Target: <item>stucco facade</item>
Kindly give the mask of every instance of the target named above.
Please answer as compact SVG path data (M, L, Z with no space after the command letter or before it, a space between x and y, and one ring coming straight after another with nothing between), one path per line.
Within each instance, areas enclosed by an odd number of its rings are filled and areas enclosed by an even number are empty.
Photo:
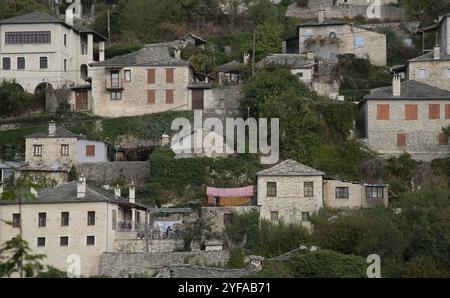
M342 54L353 54L357 57L369 60L371 64L378 66L385 66L387 62L386 42L386 38L385 34L372 31L350 24L339 22L332 22L326 23L324 20L324 23L307 23L298 25L299 53L304 53L308 50L314 50L317 56L324 59L335 60L337 55Z

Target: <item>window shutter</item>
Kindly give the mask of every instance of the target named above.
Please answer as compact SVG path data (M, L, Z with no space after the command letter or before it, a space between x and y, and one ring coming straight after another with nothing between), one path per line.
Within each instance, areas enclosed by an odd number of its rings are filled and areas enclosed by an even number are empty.
M429 104L429 119L435 120L436 119L440 119L440 105L438 104Z
M95 145L86 145L86 156L95 156Z
M398 133L397 136L397 146L401 147L406 146L406 134L404 133Z
M166 92L166 104L173 104L174 100L174 90L170 89L167 89Z
M417 120L418 118L418 106L413 104L406 104L405 107L405 119L408 120Z
M155 104L156 102L156 90L147 90L147 103L150 104Z
M377 107L377 120L389 120L389 104L378 104Z
M148 84L155 84L155 69L149 69L147 70L148 80Z
M174 83L174 69L172 68L167 68L166 71L166 83Z
M450 104L446 104L445 107L445 119L450 119Z

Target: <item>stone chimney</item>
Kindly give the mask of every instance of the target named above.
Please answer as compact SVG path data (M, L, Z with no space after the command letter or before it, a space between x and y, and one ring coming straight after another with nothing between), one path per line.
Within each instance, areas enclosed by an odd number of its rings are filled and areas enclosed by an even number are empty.
M175 49L174 52L174 57L177 59L181 59L181 50L179 49Z
M77 182L77 198L85 198L86 194L86 178L82 174L79 178L79 180Z
M49 123L48 131L48 135L51 136L55 136L56 132L56 124L52 119Z
M401 77L398 75L394 75L393 80L392 87L393 95L394 97L398 97L401 96Z
M250 54L248 53L244 53L243 60L243 64L248 65L249 63L250 58Z
M131 203L135 203L135 191L136 189L134 184L133 181L129 187L129 202Z
M282 41L282 54L286 54L287 52L287 43L286 41Z
M318 13L318 23L321 24L325 23L326 18L326 14L325 10L319 10Z
M165 145L169 144L169 135L165 134L162 135L161 146L167 146Z
M440 49L439 45L437 45L434 47L433 54L433 59L437 60L440 59Z
M119 185L117 185L114 190L114 195L117 197L121 197L121 190Z

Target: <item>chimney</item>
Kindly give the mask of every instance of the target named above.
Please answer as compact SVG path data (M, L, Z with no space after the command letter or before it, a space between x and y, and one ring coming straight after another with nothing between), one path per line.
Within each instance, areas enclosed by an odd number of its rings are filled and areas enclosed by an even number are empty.
M243 64L248 65L249 63L250 58L250 54L248 53L244 53L243 60Z
M169 144L169 136L166 134L164 134L162 135L161 146L167 146L165 145Z
M433 58L436 60L440 59L440 49L439 45L436 45L434 48L433 54Z
M131 203L135 203L135 189L136 191L134 183L133 184L133 181L129 187L129 202Z
M116 197L121 197L121 190L119 185L117 185L114 190L114 193Z
M179 49L175 49L174 52L174 57L177 59L181 59L181 50Z
M392 86L393 94L394 97L398 97L401 96L401 77L398 75L394 75L393 80Z
M56 130L56 124L52 119L49 123L48 131L48 135L51 136L55 136Z
M287 52L287 43L286 41L282 41L282 54L286 54Z
M319 10L318 13L318 23L321 24L325 23L326 18L326 14L325 10Z
M79 180L77 182L77 198L84 198L86 194L86 178L82 174L79 178Z

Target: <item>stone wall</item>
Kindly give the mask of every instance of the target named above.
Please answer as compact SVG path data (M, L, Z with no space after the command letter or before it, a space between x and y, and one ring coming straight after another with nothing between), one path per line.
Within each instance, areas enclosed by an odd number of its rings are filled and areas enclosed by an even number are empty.
M147 182L150 178L150 162L138 162L134 161L132 162L111 162L89 163L81 164L77 165L77 172L79 175L83 173L86 176L89 183L100 184L110 184L108 185L117 184L128 184L132 182L138 185Z
M161 270L156 277L161 278L239 278L245 275L252 273L252 271L248 269L231 269L213 268L203 267L192 265L172 265L168 266L164 266Z
M205 93L204 108L204 117L208 115L208 112L213 112L217 114L223 114L227 113L231 115L239 110L240 105L241 91L242 87L238 85L233 85L231 86L222 86L211 89L209 92Z
M418 81L422 83L428 84L441 89L450 90L450 61L446 60L430 60L426 61L413 61L409 62L408 67L408 79ZM426 70L426 78L420 78L418 74L418 69L422 69Z
M114 243L114 251L121 253L156 253L171 252L182 249L184 245L184 240L169 240L171 239L163 240L150 240L132 239L134 240L124 239L122 240L116 239Z
M235 213L237 214L241 214L253 211L257 211L259 210L258 206L231 206L227 207L201 207L201 214L202 218L208 219L212 221L212 231L215 232L221 233L225 230L224 217L225 214L231 214Z
M103 253L101 257L101 275L104 275L112 277L128 277L137 274L155 275L165 266L180 265L187 264L203 266L209 266L216 265L221 266L227 263L229 256L229 251L190 251L192 252L148 253Z

